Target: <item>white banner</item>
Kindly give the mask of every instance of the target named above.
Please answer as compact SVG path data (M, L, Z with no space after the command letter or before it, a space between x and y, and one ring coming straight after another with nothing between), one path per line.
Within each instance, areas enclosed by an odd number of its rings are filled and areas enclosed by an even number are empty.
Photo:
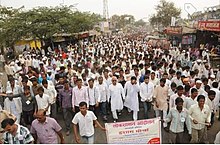
M111 123L106 123L105 126L107 130L106 132L107 138L107 143L112 144L160 144L162 140L161 135L161 125L160 118L155 118L153 119L142 120L134 121L123 122Z

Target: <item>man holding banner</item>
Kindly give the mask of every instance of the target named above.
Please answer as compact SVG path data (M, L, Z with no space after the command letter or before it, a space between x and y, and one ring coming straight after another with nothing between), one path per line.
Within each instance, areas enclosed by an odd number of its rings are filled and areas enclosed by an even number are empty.
M208 128L211 124L210 125L211 117L211 111L208 105L205 104L205 96L203 95L199 95L197 98L197 100L198 104L195 104L191 106L189 110L189 114L191 119L192 125L192 138L190 142L191 143L195 144L196 143L208 143L207 132L207 126Z
M170 143L174 144L181 143L187 143L185 142L184 141L184 126L186 125L188 132L188 134L192 135L191 134L191 121L188 113L186 109L184 108L183 107L183 102L184 102L182 98L181 97L177 97L175 100L175 103L176 107L171 108L169 112L169 113L164 121L168 123L169 122L171 122L170 129Z

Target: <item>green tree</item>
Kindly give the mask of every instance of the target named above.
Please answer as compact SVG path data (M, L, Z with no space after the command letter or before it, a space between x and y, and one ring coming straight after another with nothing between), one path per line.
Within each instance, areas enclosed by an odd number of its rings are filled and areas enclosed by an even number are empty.
M137 26L145 26L146 24L146 22L145 22L141 19L137 21L135 21L134 25Z
M160 24L164 27L165 27L169 26L171 21L171 17L179 17L181 13L181 9L180 8L176 8L173 2L168 2L165 0L160 0L160 3L157 5L155 9L156 9L156 14L153 14L150 19L151 26L152 25L160 25Z
M102 19L100 15L94 13L74 11L70 7L64 6L60 6L58 7L40 7L25 11L21 8L17 9L14 9L10 7L0 7L0 41L1 45L8 46L13 46L15 42L24 38L28 38L39 39L44 41L48 41L53 42L53 35L57 33L59 34L64 33L68 33L70 34L93 29L94 25L97 25Z
M0 7L0 32L1 30L0 37L0 41L1 47L6 46L8 46L13 47L14 43L22 38L26 33L26 23L25 25L23 19L25 18L21 16L20 13L23 7L16 9L11 8L13 7Z
M133 24L134 24L135 20L134 16L126 14L122 15L118 16L120 15L113 15L110 20L113 25L116 29L123 29L126 25Z

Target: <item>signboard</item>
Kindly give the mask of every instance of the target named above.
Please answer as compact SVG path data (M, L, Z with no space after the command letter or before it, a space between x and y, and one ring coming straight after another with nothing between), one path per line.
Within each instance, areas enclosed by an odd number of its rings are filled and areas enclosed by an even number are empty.
M101 30L102 32L106 32L109 31L109 22L105 21L107 22L101 22Z
M83 34L79 34L78 37L79 39L80 37L80 39L89 37L89 33L81 33Z
M215 31L220 31L220 21L199 21L198 24L198 29L200 30Z
M176 18L175 17L171 17L171 26L175 26L176 22Z
M182 27L167 27L165 31L166 34L182 34Z
M162 140L161 135L161 125L160 118L155 118L153 119L142 120L134 121L123 122L111 123L106 123L105 126L107 130L106 132L107 138L107 143L112 144L160 144Z

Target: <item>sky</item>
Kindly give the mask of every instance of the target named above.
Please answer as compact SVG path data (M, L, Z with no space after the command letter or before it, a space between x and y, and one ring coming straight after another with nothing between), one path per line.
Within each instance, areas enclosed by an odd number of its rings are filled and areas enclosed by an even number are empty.
M8 6L16 8L23 6L26 8L24 9L29 9L40 6L56 6L63 5L63 4L68 6L71 5L75 5L78 10L81 11L88 11L97 13L102 15L103 13L103 0L0 0L0 4L4 6ZM159 0L108 0L109 17L115 14L121 15L124 14L130 14L134 16L136 20L142 19L146 21L151 15L155 13L155 7L159 2ZM206 7L210 7L218 5L220 5L220 0L166 0L169 1L174 2L176 7L181 8L182 14L181 12L181 17L185 18L187 17L187 13L184 8L185 5L185 7L189 13L192 13L198 11L203 11Z

